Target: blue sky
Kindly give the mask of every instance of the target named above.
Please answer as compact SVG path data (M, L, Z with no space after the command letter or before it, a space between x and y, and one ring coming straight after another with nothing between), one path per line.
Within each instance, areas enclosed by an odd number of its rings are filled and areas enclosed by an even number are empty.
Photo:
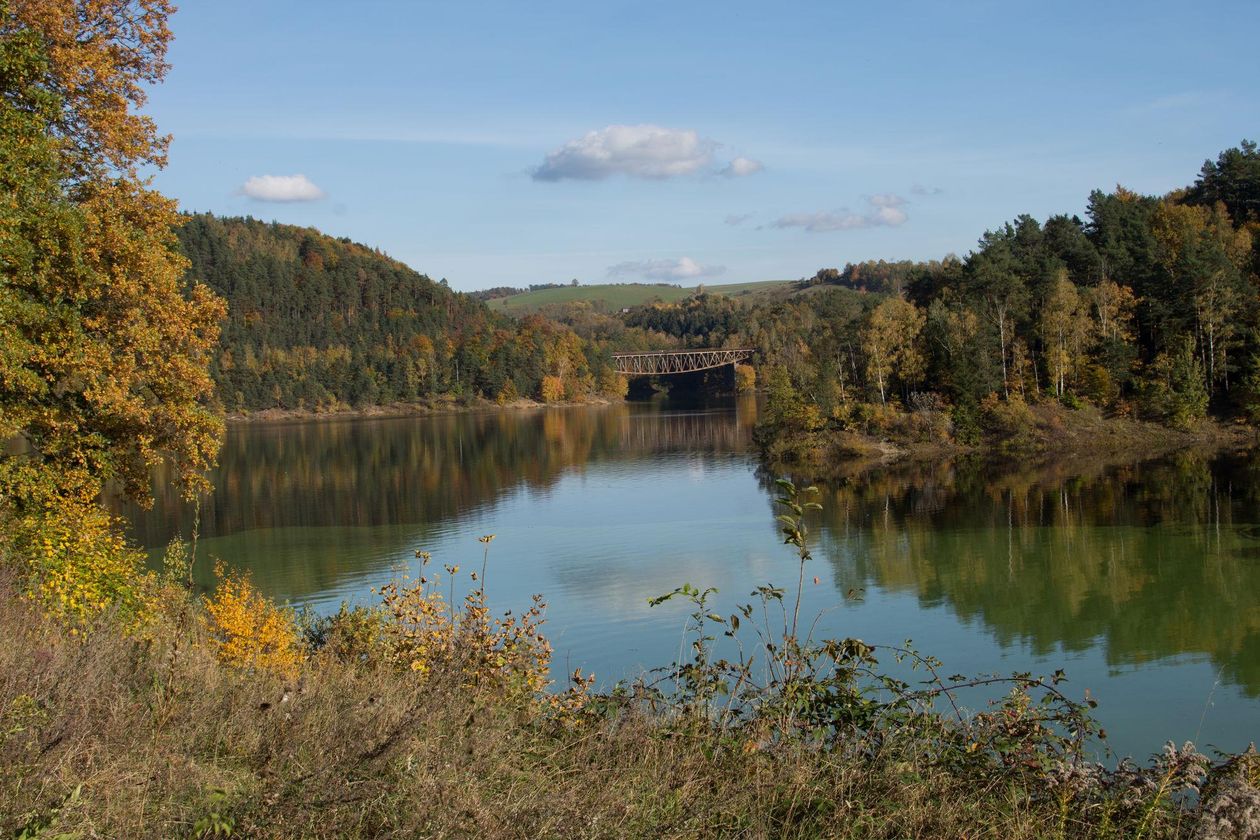
M306 225L372 245L459 290L543 282L634 280L715 283L794 278L863 258L930 258L968 251L982 233L1021 213L1082 212L1089 190L1117 184L1156 194L1190 183L1204 160L1245 138L1260 139L1255 33L1260 32L1260 2L889 2L673 3L373 2L186 0L173 20L172 70L147 109L173 139L169 165L154 181L185 208Z

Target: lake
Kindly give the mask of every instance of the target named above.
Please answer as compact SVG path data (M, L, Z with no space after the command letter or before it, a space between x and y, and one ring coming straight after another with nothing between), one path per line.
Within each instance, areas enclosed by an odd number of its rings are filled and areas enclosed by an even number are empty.
M756 402L729 400L687 405L658 402L515 412L231 425L201 518L197 576L209 587L213 558L250 571L260 589L278 599L326 613L345 603L371 603L373 591L404 568L416 569L415 550L431 551L435 563L480 569L483 535L492 533L487 587L492 607L523 609L533 593L545 594L555 676L593 670L603 686L679 658L686 607L671 603L650 609L648 599L684 583L719 588L719 610L727 613L761 583L795 588L798 561L777 531L773 477L760 472L749 444ZM1069 695L1095 697L1114 752L1143 758L1169 739L1237 751L1260 736L1260 456L1243 453L1209 456L1184 453L1144 463L1102 464L1099 459L995 466L971 460L860 471L820 484L823 513L810 519L812 548L802 614L818 620L818 636L855 636L880 645L905 641L943 660L946 673L1067 670ZM190 535L195 517L159 473L151 511L120 505L136 540L158 557L173 535Z

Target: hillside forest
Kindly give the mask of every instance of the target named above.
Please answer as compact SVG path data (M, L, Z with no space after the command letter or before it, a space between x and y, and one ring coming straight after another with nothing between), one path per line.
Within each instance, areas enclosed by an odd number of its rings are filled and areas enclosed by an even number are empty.
M784 299L749 303L737 298L700 295L678 303L643 306L624 316L624 324L688 346L754 346L762 380L772 399L767 422L785 431L867 427L881 417L918 413L943 419L939 434L972 440L1004 416L1038 402L1056 401L1071 409L1090 404L1112 415L1137 417L1184 428L1209 415L1255 421L1260 415L1260 154L1255 143L1246 141L1206 162L1194 184L1160 197L1140 195L1120 187L1089 194L1085 218L1059 214L1041 222L1026 214L985 233L972 253L926 262L865 262L817 272ZM577 325L589 314L567 318Z
M186 216L177 229L180 247L189 260L188 278L211 289L229 303L218 349L209 363L219 402L230 413L274 408L318 411L427 400L438 396L479 397L507 402L524 397L548 401L581 401L596 396L621 396L624 383L614 374L606 349L543 317L526 317L516 321L491 312L482 301L456 292L367 247L300 227L199 214Z
M325 410L427 400L441 396L579 401L624 394L625 383L613 372L609 351L694 346L751 346L761 384L775 396L767 421L790 431L868 427L882 418L926 411L938 420L935 433L967 442L1030 404L1052 400L1073 408L1088 403L1110 414L1185 427L1208 415L1253 420L1260 416L1260 157L1255 142L1245 141L1204 164L1194 184L1156 198L1118 188L1089 195L1084 216L1054 215L1042 222L1024 214L985 233L971 253L929 261L871 261L818 270L814 276L766 294L738 296L699 293L680 301L651 303L610 315L579 300L515 318L489 309L477 295L460 294L363 245L296 227L200 214L187 216L177 230L180 247L191 263L187 275L228 301L219 349L210 362L219 403L230 413L272 408Z

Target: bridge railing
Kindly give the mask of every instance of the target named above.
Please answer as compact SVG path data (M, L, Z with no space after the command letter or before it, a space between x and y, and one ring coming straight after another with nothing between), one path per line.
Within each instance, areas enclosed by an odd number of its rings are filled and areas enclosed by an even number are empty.
M655 375L693 372L737 363L751 357L753 350L745 348L721 348L717 349L695 349L675 351L651 351L612 353L616 372L626 375Z

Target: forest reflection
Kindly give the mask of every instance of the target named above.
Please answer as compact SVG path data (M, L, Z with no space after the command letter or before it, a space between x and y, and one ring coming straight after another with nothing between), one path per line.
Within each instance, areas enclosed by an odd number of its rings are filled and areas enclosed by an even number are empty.
M206 537L224 536L251 530L302 527L363 527L442 522L481 509L520 485L544 492L567 471L610 461L632 460L648 455L733 453L747 451L756 410L755 401L714 404L699 403L663 413L649 404L618 404L601 407L540 409L497 413L468 413L415 417L234 425L229 428L218 466L211 477L215 490L200 503L200 535ZM153 481L154 506L148 512L112 499L113 509L131 520L135 540L149 548L164 546L174 535L190 535L196 511L181 499L169 476L158 470Z
M869 588L913 593L924 607L945 606L962 619L982 622L1004 647L1021 642L1039 654L1100 648L1109 666L1126 666L1184 654L1208 656L1227 682L1239 684L1252 696L1260 694L1260 530L1257 526L1257 458L1247 453L1216 455L1186 451L1164 459L1133 464L1066 462L1039 465L997 464L977 460L867 472L823 485L819 556L829 559L838 591Z
M837 597L853 589L910 594L923 609L945 608L967 625L985 628L1003 648L1025 647L1037 655L1097 649L1109 666L1120 669L1177 657L1208 659L1224 679L1260 696L1260 459L1249 453L1188 452L1140 463L1061 460L1044 464L996 463L975 459L871 468L860 464L821 483L823 510L815 521L816 559L827 564ZM764 555L776 557L772 475L757 471L749 445L757 406L748 401L691 405L627 404L596 408L232 426L210 496L202 503L200 534L211 553L252 571L265 591L299 602L367 590L391 564L477 523L494 525L509 499L549 494L567 475L618 475L615 504L628 508L655 491L665 465L727 465L695 490L716 498L760 485L766 501ZM190 535L194 513L158 474L152 511L115 506L131 520L135 540L157 552L174 535ZM609 591L647 570L644 557L669 555L668 540L646 527L625 550L627 559L604 573ZM714 556L744 556L748 534L712 534ZM549 530L543 558L579 555L572 536ZM615 521L618 510L587 511L587 521ZM198 577L209 586L209 564L201 563ZM664 590L680 581L659 581Z

